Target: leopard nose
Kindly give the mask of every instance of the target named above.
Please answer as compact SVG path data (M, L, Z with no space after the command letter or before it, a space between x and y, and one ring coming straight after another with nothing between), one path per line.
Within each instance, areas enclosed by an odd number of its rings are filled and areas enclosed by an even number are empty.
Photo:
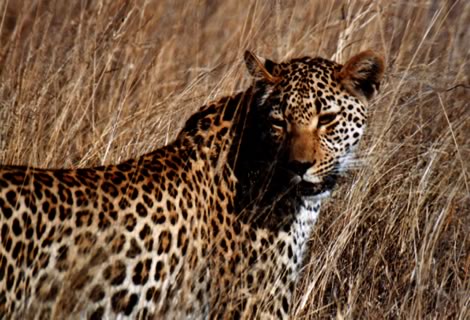
M302 177L305 173L313 164L309 162L305 162L293 161L289 163L289 167L293 172Z

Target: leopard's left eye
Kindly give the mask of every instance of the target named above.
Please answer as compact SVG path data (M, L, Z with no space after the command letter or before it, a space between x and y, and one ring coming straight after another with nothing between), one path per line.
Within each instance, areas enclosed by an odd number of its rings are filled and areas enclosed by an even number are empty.
M337 115L336 113L328 113L330 114L325 114L320 116L318 120L318 126L323 126L327 125L331 123L336 119Z

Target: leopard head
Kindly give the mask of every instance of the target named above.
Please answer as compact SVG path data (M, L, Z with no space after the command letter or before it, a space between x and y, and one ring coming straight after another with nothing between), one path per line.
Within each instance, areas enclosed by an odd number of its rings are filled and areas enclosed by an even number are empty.
M282 177L278 183L284 184L288 181L294 184L297 193L306 196L317 195L332 188L338 175L347 168L354 149L363 134L366 123L368 103L378 89L384 72L384 60L380 55L369 50L355 55L343 65L321 58L304 57L281 63L276 63L268 59L261 58L250 52L245 52L245 63L250 73L254 78L254 86L260 93L253 107L255 134L258 138L257 142L252 144L252 154L262 162L275 162L275 177Z

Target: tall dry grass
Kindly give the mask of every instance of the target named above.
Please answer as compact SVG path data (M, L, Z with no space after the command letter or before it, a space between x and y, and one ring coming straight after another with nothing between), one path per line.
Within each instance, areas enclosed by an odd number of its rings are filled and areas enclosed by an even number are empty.
M241 61L243 51L248 48L276 60L305 55L330 57L341 62L360 50L370 48L382 52L387 59L387 74L380 94L371 107L370 124L359 154L362 164L352 171L325 206L312 238L308 261L295 301L295 318L390 319L470 319L470 80L470 2L429 0L327 1L217 1L31 0L2 0L0 4L0 164L25 164L44 167L81 167L116 162L145 153L170 141L189 115L203 103L247 86L249 81Z

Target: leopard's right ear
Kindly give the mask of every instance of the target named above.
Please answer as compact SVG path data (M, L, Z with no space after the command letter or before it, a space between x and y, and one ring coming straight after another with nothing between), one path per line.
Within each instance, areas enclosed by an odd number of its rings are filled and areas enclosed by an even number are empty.
M273 75L273 70L277 64L274 62L268 59L261 58L257 56L253 53L249 51L245 51L244 56L245 63L248 70L253 77L257 80L261 80L271 84L274 84L280 81L282 79L280 77Z

